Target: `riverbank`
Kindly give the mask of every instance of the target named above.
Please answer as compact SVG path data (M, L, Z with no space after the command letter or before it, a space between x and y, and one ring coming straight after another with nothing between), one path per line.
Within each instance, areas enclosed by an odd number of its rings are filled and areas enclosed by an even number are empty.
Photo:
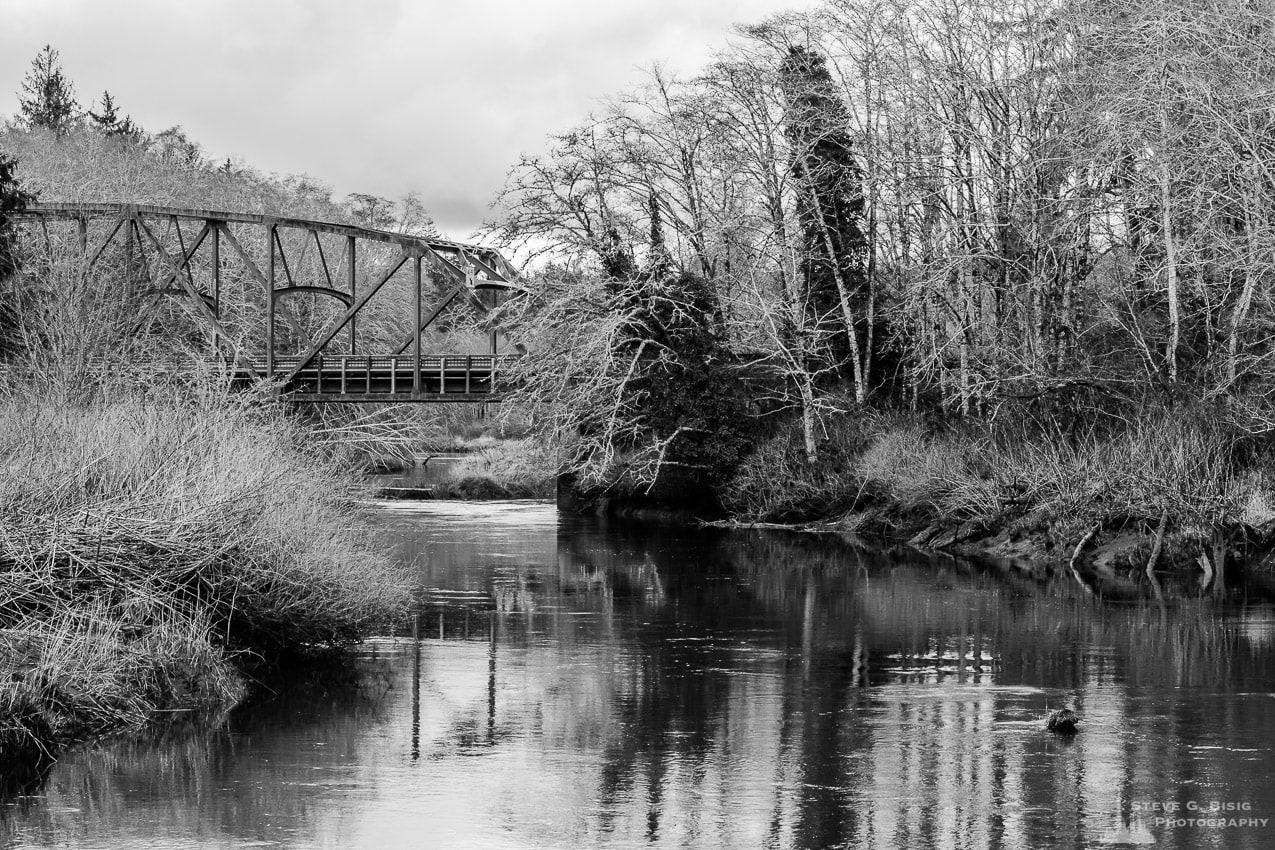
M757 448L723 494L734 525L767 523L851 533L889 544L906 544L921 550L994 557L1078 572L1085 581L1102 574L1117 577L1171 569L1200 575L1212 587L1222 588L1227 567L1255 559L1275 532L1275 478L1265 453L1219 419L1199 411L1177 411L1172 415L1146 416L1124 427L1079 438L1031 434L1030 429L994 431L985 427L937 427L913 417L875 415L833 424L817 464L807 464L794 434L781 433Z
M35 390L16 387L0 397L0 734L0 766L47 757L69 741L141 724L160 713L223 710L243 697L247 671L286 655L316 653L348 645L400 614L408 599L403 577L369 541L361 526L355 484L308 448L301 432L277 410L216 392L120 391L109 401L74 402Z
M477 501L516 499L551 499L555 493L556 471L551 454L529 438L501 438L484 435L458 442L456 449L441 457L429 458L424 464L437 460L446 462L445 471L438 474L426 473L418 482L405 466L395 469L382 465L373 468L372 473L399 473L402 478L376 490L380 497L402 499L443 499Z

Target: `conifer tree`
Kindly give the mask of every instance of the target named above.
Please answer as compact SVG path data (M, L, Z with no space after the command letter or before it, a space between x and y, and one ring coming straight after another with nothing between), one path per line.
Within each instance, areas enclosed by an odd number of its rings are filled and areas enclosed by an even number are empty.
M79 105L75 99L73 83L64 75L59 62L57 51L46 45L33 61L32 66L22 83L22 92L19 96L20 111L23 118L31 128L47 128L60 136L69 131L79 111Z
M117 126L119 119L118 107L109 91L104 91L101 100L100 112L89 111L88 114L94 125L108 133Z
M99 112L88 111L87 115L94 126L108 137L125 138L134 142L141 142L145 132L128 116L120 117L118 106L109 91L104 91L101 100L101 108Z

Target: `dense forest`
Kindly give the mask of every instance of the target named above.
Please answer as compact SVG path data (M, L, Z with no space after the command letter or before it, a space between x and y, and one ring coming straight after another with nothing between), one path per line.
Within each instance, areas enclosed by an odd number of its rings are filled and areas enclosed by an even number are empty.
M703 72L680 79L656 67L638 90L616 97L513 169L488 232L503 245L551 258L533 277L535 296L509 308L535 349L527 397L578 479L590 487L659 492L661 476L695 474L739 517L765 519L854 514L885 503L983 527L1065 525L1068 550L1091 525L1207 528L1260 524L1271 519L1265 440L1275 420L1271 347L1275 173L1275 6L1262 2L1187 3L1182 0L829 0L813 10L746 26Z

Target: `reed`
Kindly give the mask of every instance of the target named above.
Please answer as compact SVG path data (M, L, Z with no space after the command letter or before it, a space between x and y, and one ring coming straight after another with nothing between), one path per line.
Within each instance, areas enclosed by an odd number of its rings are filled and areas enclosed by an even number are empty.
M1247 448L1244 435L1205 411L1149 410L1136 421L1107 432L1070 436L1029 433L1023 428L1001 428L999 433L978 425L938 427L907 416L875 416L852 428L831 429L817 464L806 464L791 428L761 444L723 493L728 507L741 519L758 521L821 518L874 506L926 521L971 522L993 531L1024 518L1041 525L1121 527L1154 521L1165 513L1172 528L1205 534L1215 527L1266 524L1275 514L1275 490L1270 458Z
M273 657L346 645L400 615L407 597L402 575L370 545L350 485L304 443L301 428L279 414L215 392L175 394L156 388L80 404L27 387L0 397L0 705L0 755L140 722L162 709L192 709L233 703L242 693L241 669Z

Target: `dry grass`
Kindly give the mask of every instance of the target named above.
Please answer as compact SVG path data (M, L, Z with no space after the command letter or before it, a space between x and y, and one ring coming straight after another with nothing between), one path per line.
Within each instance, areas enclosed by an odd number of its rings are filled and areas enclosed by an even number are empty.
M469 456L458 462L450 478L434 486L435 498L487 499L496 498L551 498L554 494L557 464L551 454L530 439L495 441L486 436L478 438Z
M435 485L435 496L441 498L548 498L553 496L556 478L556 464L553 457L541 447L529 439L497 441L482 436L471 449L471 454L457 464L450 479Z
M333 445L358 439L378 446L395 435L382 419L338 423L328 432L304 427L265 395L231 394L203 331L174 300L149 298L120 250L108 251L91 270L84 270L72 235L53 227L50 241L27 240L21 273L0 281L0 775L14 753L144 720L158 710L231 704L240 697L245 666L300 651L345 645L399 614L407 600L405 580L367 539L348 473ZM61 140L8 128L0 134L22 161L22 175L44 200L127 200L331 218L336 206L298 183L192 168L83 133Z
M1275 516L1275 476L1256 459L1241 463L1237 437L1211 417L1194 411L1150 412L1121 431L1075 439L1030 437L1006 428L1010 436L993 436L980 426L938 430L912 419L879 417L861 429L836 436L813 469L791 447L792 440L783 434L760 447L727 491L728 504L739 517L752 520L792 519L795 508L804 508L804 518L836 513L847 504L886 503L893 509L939 520L971 521L992 528L1027 514L1044 523L1121 525L1133 521L1154 521L1166 510L1172 527L1205 529Z
M171 397L159 391L81 405L28 390L0 398L0 626L7 649L0 659L0 751L46 735L56 739L141 721L158 709L232 703L242 693L236 665L293 651L344 645L398 614L407 598L401 575L369 546L344 482L303 446L300 430L275 412L255 410L218 395Z
M862 495L862 483L854 471L856 460L868 440L885 427L878 416L834 416L821 424L818 462L810 464L805 457L803 439L797 423L759 442L755 450L742 461L732 480L720 491L723 504L735 517L748 521L795 521L826 516L853 505Z

